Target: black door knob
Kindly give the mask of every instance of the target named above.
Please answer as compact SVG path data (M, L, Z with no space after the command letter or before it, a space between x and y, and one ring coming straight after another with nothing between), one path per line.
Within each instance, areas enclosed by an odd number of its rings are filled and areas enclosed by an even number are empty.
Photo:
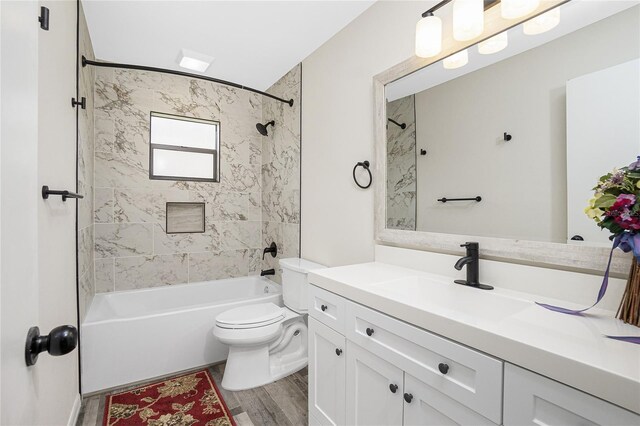
M72 351L76 348L78 337L78 332L76 328L70 325L64 325L52 329L49 335L41 336L38 327L31 327L28 333L25 348L25 359L27 366L33 365L37 362L38 354L46 350L51 356L59 356L64 355Z
M341 355L343 351L342 350L342 349L337 348L335 351L336 355L339 356Z
M397 389L398 389L398 385L394 384L390 384L389 387L389 388L392 393L396 393Z
M404 393L404 399L407 403L411 403L412 399L413 399L413 395L409 393Z
M366 330L366 334L369 336L372 336L374 332L375 331L371 328L367 328Z
M440 363L438 366L439 371L443 374L447 374L449 370L449 366L445 363Z
M329 308L325 305L321 305L321 309L323 312L327 310Z

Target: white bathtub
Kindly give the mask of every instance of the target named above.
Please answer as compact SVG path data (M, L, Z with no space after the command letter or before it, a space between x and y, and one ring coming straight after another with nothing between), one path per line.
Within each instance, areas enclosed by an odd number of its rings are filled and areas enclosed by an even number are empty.
M282 306L281 288L266 278L256 276L160 287L148 289L100 294L95 296L81 328L82 391L86 394L225 360L228 353L228 347L216 340L212 333L216 316L223 311L239 306L258 303L272 302Z

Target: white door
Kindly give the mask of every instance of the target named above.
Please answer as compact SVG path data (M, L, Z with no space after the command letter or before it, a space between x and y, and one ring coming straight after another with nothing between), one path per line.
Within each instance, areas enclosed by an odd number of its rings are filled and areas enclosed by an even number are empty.
M75 190L75 112L70 99L75 96L75 51L76 1L66 0L39 4L33 1L0 2L2 53L1 51L2 143L0 154L0 236L1 304L1 378L0 423L11 425L63 425L74 420L80 401L78 389L78 350L59 358L41 353L35 366L27 367L25 361L25 342L29 327L38 326L43 335L58 325L77 326L75 270L75 201L62 202L60 196L42 200L41 185L48 185L53 189ZM50 9L49 32L39 28L40 5Z
M344 336L331 329L313 318L309 318L309 415L313 424L326 425L345 425L345 371L346 361L345 346L346 340Z
M347 345L346 390L347 424L351 426L359 425L363 426L386 425L401 425L403 418L403 371L386 361L365 350L356 344L349 341Z
M488 425L493 425L495 424L472 410L440 392L409 374L405 373L404 400L404 426L442 426L465 425L473 426Z
M610 246L609 232L601 229L582 212L593 195L593 188L600 177L612 171L614 167L626 166L635 161L640 152L640 66L640 60L634 60L571 80L567 82L567 174L568 240L576 245L582 242L571 241L572 236L580 236L588 244L599 244Z

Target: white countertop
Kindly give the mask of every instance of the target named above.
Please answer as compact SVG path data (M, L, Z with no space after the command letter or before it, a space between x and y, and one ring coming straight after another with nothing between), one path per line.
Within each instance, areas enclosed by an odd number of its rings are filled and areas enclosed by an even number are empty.
M627 335L640 336L640 329L617 320L613 312L594 309L579 317L553 312L536 305L534 301L550 303L570 308L582 307L570 303L499 288L488 291L452 284L452 278L388 264L374 262L319 270L309 273L309 283L386 314L556 380L640 414L640 345L608 339L603 335Z

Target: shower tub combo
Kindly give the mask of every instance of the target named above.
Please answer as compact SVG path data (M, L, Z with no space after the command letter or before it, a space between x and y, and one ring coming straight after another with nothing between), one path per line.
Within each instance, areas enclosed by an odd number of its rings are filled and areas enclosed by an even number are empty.
M212 333L216 316L226 310L246 305L271 302L282 307L283 303L280 286L263 277L252 276L197 283L176 285L96 295L81 328L82 392L87 394L222 361L227 358L228 347L217 340Z

